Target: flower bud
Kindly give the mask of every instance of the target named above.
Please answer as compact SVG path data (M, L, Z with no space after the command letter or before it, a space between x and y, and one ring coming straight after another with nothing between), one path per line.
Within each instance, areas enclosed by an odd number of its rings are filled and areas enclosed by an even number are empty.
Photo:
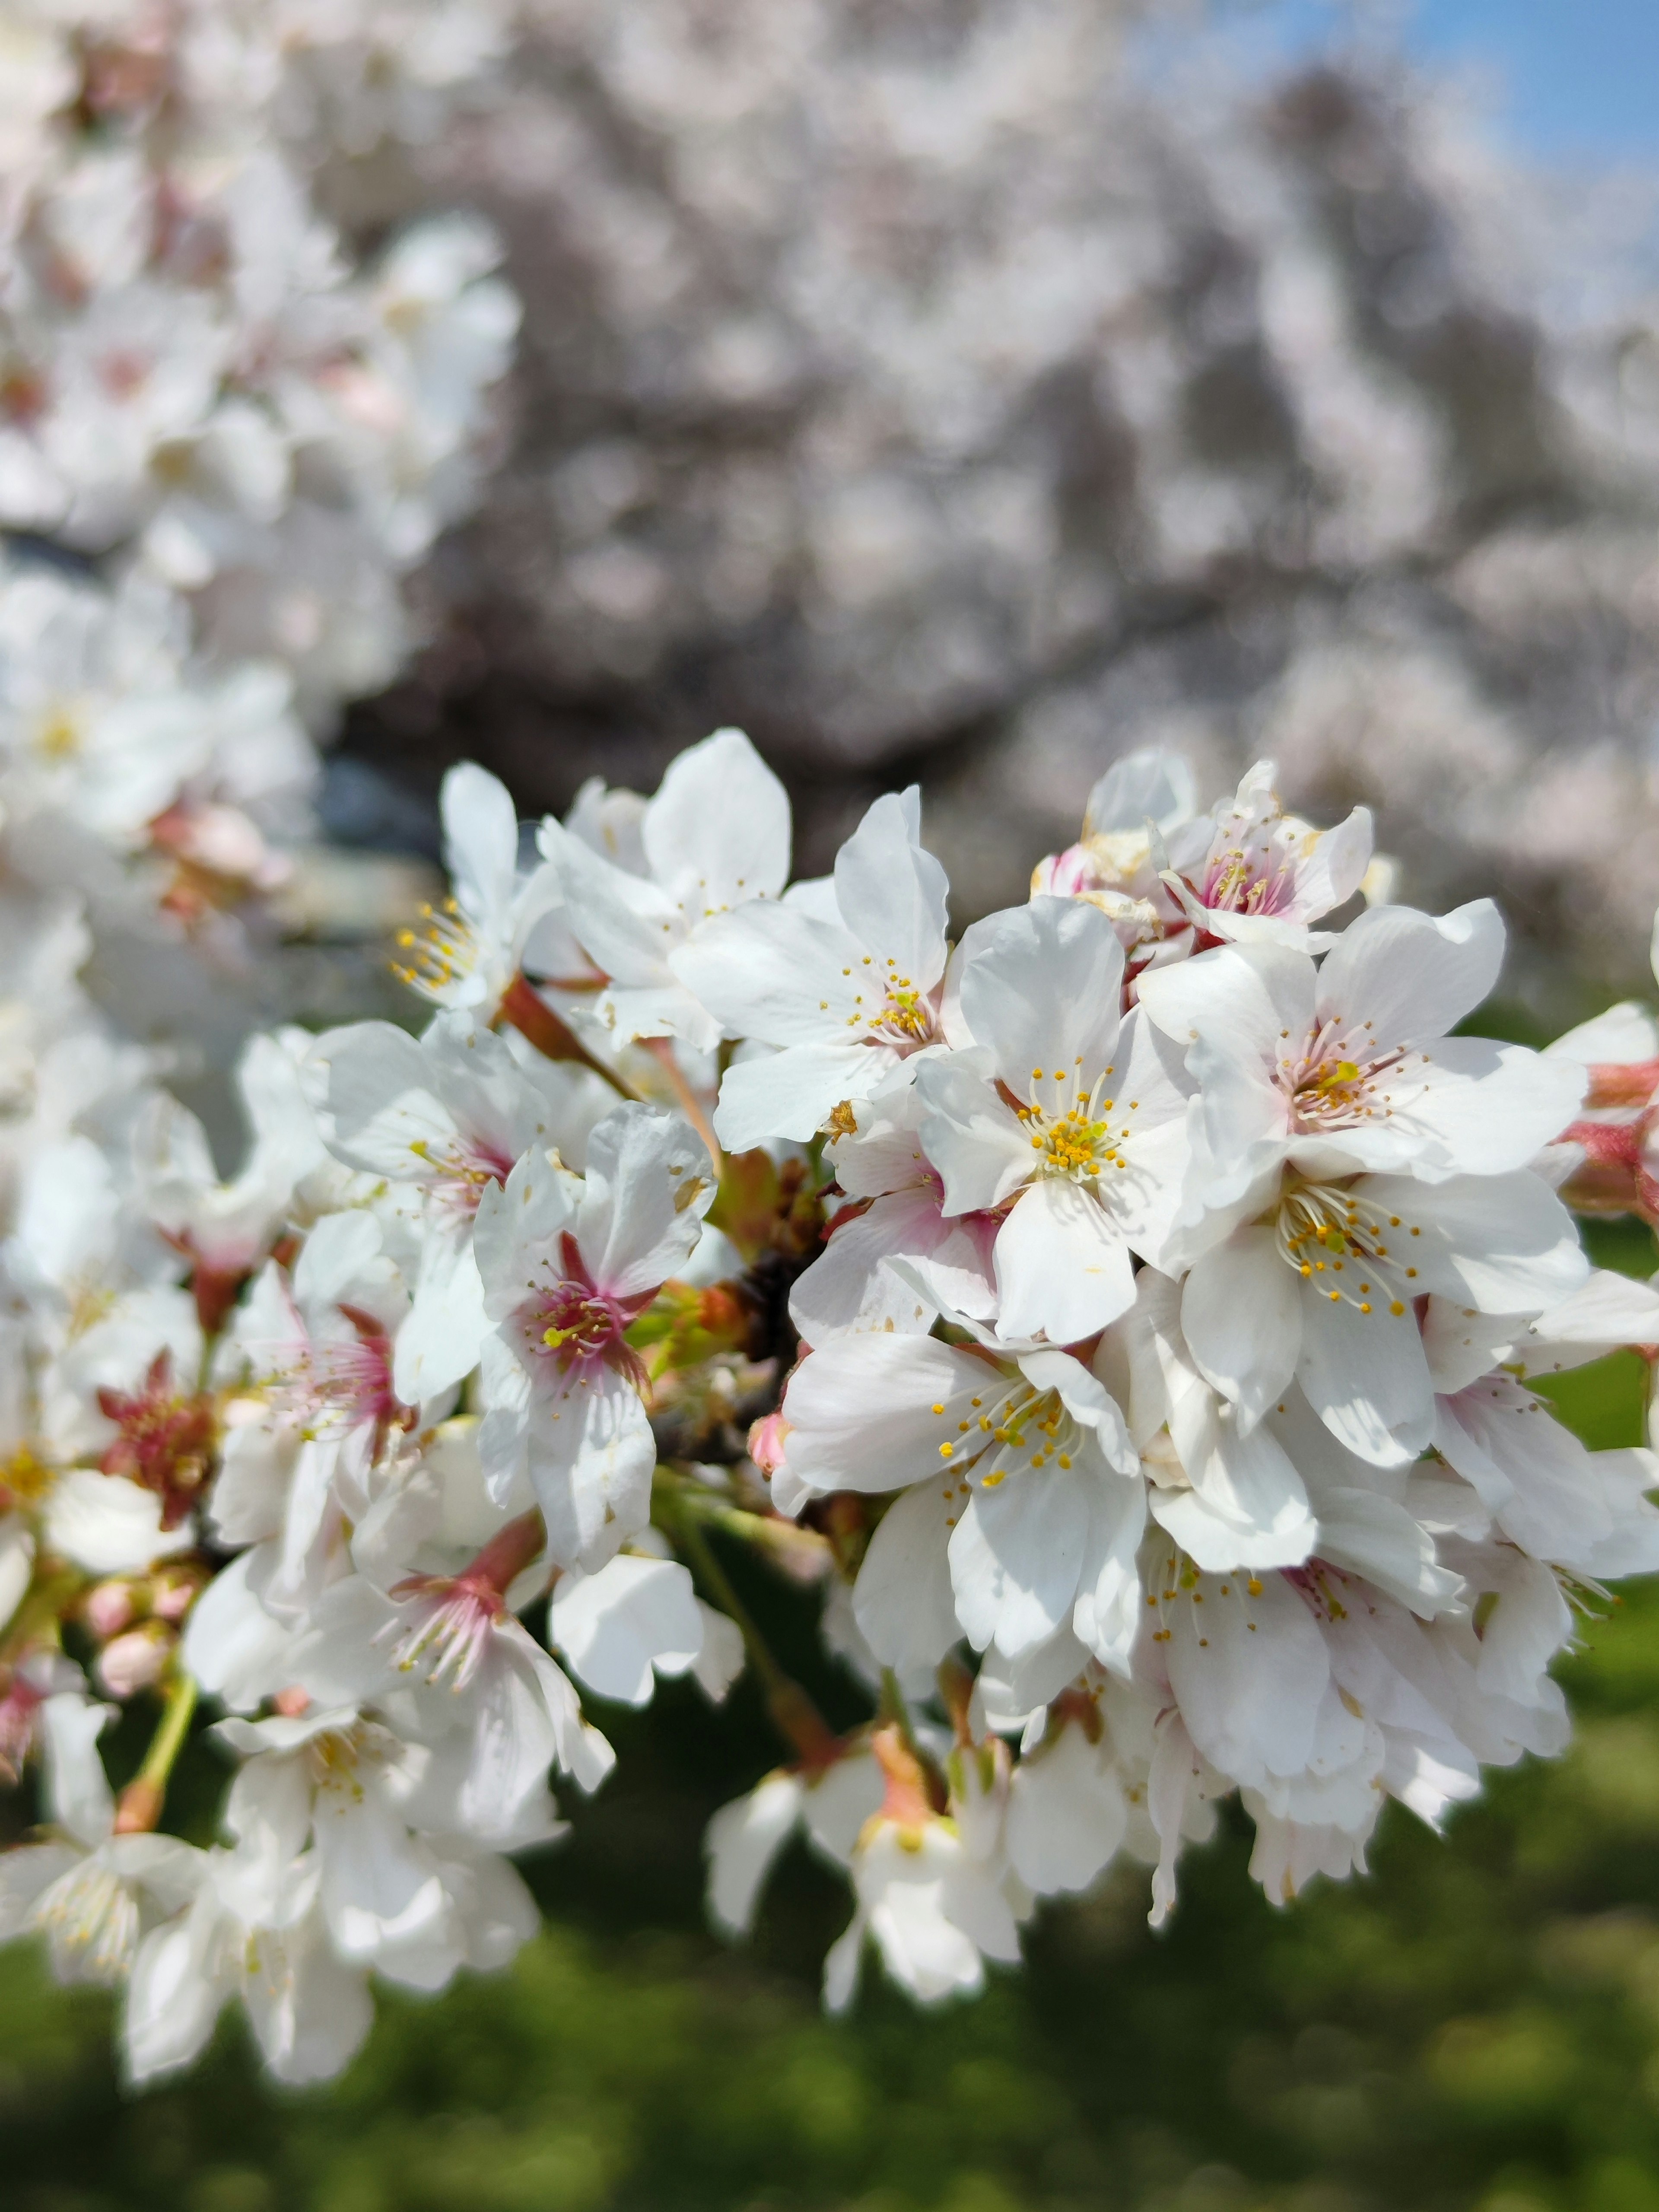
M174 1633L161 1623L152 1620L118 1636L105 1646L94 1668L100 1686L110 1695L122 1701L157 1683L170 1662L177 1642Z
M769 1478L783 1462L789 1425L780 1408L753 1422L749 1433L747 1446L750 1457L763 1474Z
M155 1617L175 1626L181 1622L210 1577L204 1564L189 1559L168 1563L154 1572L149 1585L149 1608Z
M82 1609L83 1620L89 1633L100 1643L106 1643L130 1626L138 1615L137 1595L132 1584L125 1580L111 1579L97 1584L84 1598Z

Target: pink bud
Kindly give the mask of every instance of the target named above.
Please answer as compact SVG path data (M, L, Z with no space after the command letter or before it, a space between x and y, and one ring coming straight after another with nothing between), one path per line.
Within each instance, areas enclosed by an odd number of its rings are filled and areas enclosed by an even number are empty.
M160 1624L147 1624L118 1636L105 1646L96 1662L95 1672L100 1685L108 1694L118 1699L125 1699L157 1682L169 1662L177 1638Z
M155 1574L149 1587L149 1610L156 1617L175 1626L182 1621L204 1583L202 1569L187 1562L175 1568L163 1568Z
M748 1440L749 1456L763 1474L769 1478L784 1462L787 1437L791 1427L780 1409L759 1419L750 1427Z
M137 1616L137 1607L132 1586L123 1580L108 1580L95 1586L83 1600L83 1617L88 1631L99 1642L106 1642L129 1626Z

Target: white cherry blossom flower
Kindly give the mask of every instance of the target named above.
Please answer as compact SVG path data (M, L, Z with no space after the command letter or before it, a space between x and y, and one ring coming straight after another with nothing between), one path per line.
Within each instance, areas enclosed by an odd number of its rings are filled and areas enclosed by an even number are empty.
M583 949L610 979L594 1017L621 1043L640 1037L675 1036L696 1049L712 1049L721 1031L678 965L681 949L701 944L713 919L777 898L788 878L791 850L791 813L785 789L741 731L726 727L678 755L637 821L641 869L636 872L605 857L581 830L546 820L538 838L563 891L568 925Z
M1161 1257L1183 1196L1189 1089L1177 1049L1137 1012L1120 1020L1123 954L1112 927L1091 904L1042 897L980 927L959 985L963 1018L978 1048L931 1057L918 1068L923 1145L943 1182L949 1212L1003 1211L994 1249L1000 1328L1010 1338L1043 1334L1058 1345L1089 1337L1121 1315L1134 1297L1131 1248L1154 1263Z
M419 1207L420 1256L409 1314L398 1328L392 1378L399 1398L414 1405L454 1388L477 1364L489 1327L472 1249L473 1224L485 1189L504 1184L516 1163L534 1146L545 1152L568 1133L553 1105L559 1070L541 1085L532 1084L503 1042L464 1010L440 1016L418 1042L387 1023L362 1024L318 1040L313 1061L327 1071L325 1134L330 1149L344 1164L411 1188Z
M483 1379L488 1407L480 1441L486 1472L499 1497L523 1470L546 1519L550 1553L560 1564L596 1571L647 1522L655 1445L641 1394L646 1376L625 1334L666 1279L690 1259L714 1191L708 1152L682 1119L624 1104L593 1129L582 1183L533 1152L518 1164L506 1184L486 1189L477 1211L474 1248L495 1333L484 1344Z
M39 1717L46 1752L47 1805L58 1835L53 1840L19 1846L0 1856L0 1941L33 1932L45 1936L54 1977L61 1983L91 1982L115 1987L126 1980L143 1927L186 1905L200 1878L202 1854L174 1837L117 1832L115 1805L95 1744L115 1709L91 1705L75 1692L61 1692L46 1698Z
M374 2008L364 1971L337 1958L316 1902L321 1865L314 1852L275 1868L256 1847L208 1852L203 1881L191 1910L149 1933L138 1946L121 2019L122 2051L127 2076L137 2086L191 2065L206 2046L224 2003L240 1998L265 2066L276 2079L295 2086L332 2078L356 2056L373 2022Z
M1273 944L1227 946L1146 977L1140 994L1146 1012L1182 1049L1200 1087L1194 1194L1211 1208L1241 1206L1281 1163L1310 1181L1361 1172L1407 1173L1433 1182L1459 1174L1494 1175L1524 1168L1571 1117L1583 1089L1577 1071L1515 1046L1447 1034L1492 988L1504 957L1504 927L1490 902L1477 902L1439 920L1404 908L1375 907L1358 917L1319 966L1302 950Z
M976 1992L983 1986L985 1958L1016 1964L1020 1955L1017 1923L1030 1908L1021 1886L1011 1877L1001 1849L1000 1805L989 1813L972 1802L944 1815L935 1813L921 1788L915 1760L891 1728L878 1730L872 1742L884 1771L887 1786L883 1808L866 1820L853 1854L851 1869L855 1900L854 1920L825 1956L824 2002L830 2013L844 2012L854 2001L865 1943L874 1942L888 1974L922 2005ZM964 1765L971 1793L972 1754ZM992 1786L1006 1793L1006 1775Z
M997 1303L992 1255L997 1224L983 1211L945 1212L944 1182L923 1145L924 1097L916 1086L895 1079L872 1099L848 1108L848 1128L836 1131L824 1155L849 1206L832 1221L825 1249L796 1279L790 1294L790 1315L799 1334L811 1345L852 1328L927 1334L937 1310L890 1261L926 1262L928 1281L942 1290L952 1306L983 1321L994 1314Z
M799 885L784 901L752 905L713 919L672 957L672 972L727 1033L778 1048L770 1056L739 1060L725 1075L714 1123L721 1143L738 1152L774 1139L810 1139L842 1102L871 1098L899 1065L943 1041L940 1006L946 958L945 872L920 845L920 795L915 788L876 800L838 855L832 884Z
M1274 787L1275 767L1264 760L1248 770L1233 800L1218 805L1211 821L1185 827L1170 837L1165 880L1195 933L1195 950L1210 942L1274 941L1317 950L1333 940L1311 933L1309 926L1342 905L1359 890L1373 856L1370 810L1356 806L1344 822L1325 832L1285 813Z
M441 910L424 914L425 934L411 927L399 937L407 958L398 972L404 981L440 1006L471 1009L481 1024L492 1021L520 972L526 948L538 925L559 902L557 881L546 866L520 872L518 817L511 796L497 779L469 762L447 770L440 797L447 863L453 893Z
M1139 1621L1133 1559L1144 1523L1143 1484L1120 1409L1094 1375L1072 1355L1049 1347L1014 1348L1011 1356L885 1334L847 1335L820 1346L795 1370L784 1399L789 1473L810 1492L904 1490L873 1534L854 1595L860 1626L884 1662L941 1656L958 1633L1018 1660L1067 1624L1103 1662L1124 1670Z

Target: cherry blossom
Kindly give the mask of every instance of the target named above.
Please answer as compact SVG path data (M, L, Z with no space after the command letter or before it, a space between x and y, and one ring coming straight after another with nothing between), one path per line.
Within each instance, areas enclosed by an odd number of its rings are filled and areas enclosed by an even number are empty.
M716 917L670 959L674 973L727 1033L777 1048L775 1054L736 1061L724 1079L714 1126L722 1143L741 1151L769 1137L810 1138L825 1125L839 1103L872 1097L896 1066L942 1042L941 1000L946 956L945 872L921 845L919 793L877 799L837 858L833 880L798 885L785 899Z
M1018 1958L1031 1914L1129 1862L1147 1869L1153 1922L1178 1909L1181 1865L1232 1795L1255 1830L1250 1870L1273 1903L1361 1872L1389 1802L1437 1827L1492 1768L1561 1750L1571 1721L1550 1666L1610 1581L1659 1570L1659 1456L1638 1446L1590 1450L1555 1417L1548 1378L1624 1346L1659 1352L1659 1287L1589 1266L1569 1206L1644 1211L1647 1018L1626 1008L1542 1055L1458 1033L1504 957L1495 912L1371 906L1334 930L1370 848L1361 816L1322 833L1283 816L1265 768L1208 816L1178 766L1143 755L1103 780L1083 846L1044 865L1030 902L946 937L945 887L910 793L876 801L824 879L787 887L788 810L747 740L720 732L672 768L652 800L590 786L526 866L512 799L482 771L452 770L442 801L454 890L411 967L422 1033L381 1022L254 1035L234 1062L248 1128L228 1175L151 1050L123 1044L76 980L94 941L73 894L31 914L0 1018L0 1777L40 1789L49 1829L0 1857L0 1936L44 1939L57 1974L119 1986L122 2064L136 2083L189 2066L234 2002L276 2078L327 2079L361 2046L380 1983L425 1991L507 1965L538 1924L515 1856L557 1844L617 1764L602 1702L640 1707L683 1681L717 1706L742 1672L777 1740L776 1763L708 1826L709 1916L741 1936L792 1837L847 1886L849 1918L823 1963L826 2004L853 2003L867 1954L919 2004L969 1996ZM465 386L490 316L443 338L421 321L475 252L461 233L398 266L420 375ZM853 1717L833 1724L774 1649L746 1582L771 1574L844 1679ZM232 1765L207 1847L167 1831L174 1771L204 1756ZM90 1683L152 1732L132 1782L111 1790ZM125 252L63 215L67 252ZM718 1082L723 1158L699 1133Z

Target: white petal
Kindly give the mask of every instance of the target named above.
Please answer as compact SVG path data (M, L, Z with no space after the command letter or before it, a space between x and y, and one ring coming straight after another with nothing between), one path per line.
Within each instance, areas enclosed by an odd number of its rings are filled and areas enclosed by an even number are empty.
M956 1615L947 1546L951 1526L965 1503L959 1486L948 1475L917 1484L888 1508L871 1539L854 1589L853 1605L858 1625L878 1659L903 1675L933 1669L963 1633Z
M1316 970L1308 954L1287 946L1263 945L1216 948L1194 958L1146 971L1139 981L1138 999L1153 1023L1183 1050L1201 1037L1216 1050L1241 1063L1271 1063L1276 1058L1282 1031L1300 1039L1313 1024Z
M1555 1306L1580 1289L1589 1272L1571 1216L1547 1185L1534 1173L1459 1176L1428 1187L1403 1177L1369 1177L1354 1186L1354 1194L1386 1217L1398 1215L1403 1224L1390 1255L1416 1265L1420 1290L1437 1291L1490 1313L1533 1313Z
M946 1208L952 1214L993 1207L1008 1197L1030 1174L1030 1142L1015 1113L995 1090L990 1054L980 1049L929 1057L916 1067L915 1087L925 1109L920 1130L927 1158L943 1180Z
M995 1260L1002 1330L1017 1338L1044 1332L1056 1346L1078 1341L1109 1324L1133 1304L1134 1278L1128 1247L1111 1212L1091 1191L1066 1179L1055 1178L1033 1185L1017 1201L996 1238Z
M781 1773L769 1776L751 1793L720 1808L709 1820L702 1844L708 1864L708 1911L718 1926L736 1937L746 1935L751 1927L759 1894L769 1869L793 1830L799 1815L804 1785L796 1776Z
M607 1370L597 1369L558 1390L537 1389L532 1400L528 1456L529 1477L546 1522L549 1554L561 1565L596 1571L647 1523L656 1449L648 1419L633 1387Z
M393 1389L403 1404L417 1407L455 1387L478 1364L483 1340L491 1327L470 1234L447 1235L436 1224L428 1230L422 1248L420 1270L410 1311L398 1330L394 1353Z
M902 796L889 793L873 802L855 832L840 849L834 870L837 902L844 925L879 962L894 961L896 970L920 991L929 991L944 973L948 884L943 866L915 841L915 811Z
M1379 1298L1369 1315L1309 1288L1303 1296L1302 1352L1297 1372L1306 1397L1334 1437L1363 1460L1383 1468L1414 1459L1428 1443L1433 1426L1433 1387L1415 1317L1410 1308L1396 1317Z
M471 762L453 766L445 775L440 801L444 832L446 863L464 912L485 923L506 916L511 905L516 874L518 844L518 815L510 794L497 779Z
M1079 1725L1069 1725L1017 1766L1009 1793L1006 1843L1013 1867L1028 1887L1040 1895L1086 1890L1115 1853L1127 1827L1127 1812L1120 1778Z
M746 905L705 922L672 957L672 973L730 1033L781 1046L835 1042L848 1030L855 1035L879 1006L885 988L873 984L866 991L865 948L844 929L825 923L795 907L768 902Z
M1521 1048L1471 1037L1446 1037L1437 1043L1419 1093L1403 1118L1438 1142L1449 1165L1464 1172L1488 1175L1522 1170L1569 1124L1582 1103L1584 1072L1574 1061L1549 1059Z
M1194 1745L1222 1774L1258 1785L1270 1775L1291 1777L1304 1771L1312 1753L1317 1721L1330 1674L1325 1648L1308 1609L1280 1575L1268 1574L1252 1592L1233 1578L1229 1596L1222 1597L1218 1583L1207 1577L1196 1593L1181 1592L1164 1613L1172 1637L1164 1647L1170 1678Z
M1105 915L1083 900L1039 898L994 917L964 969L961 983L961 1010L976 1042L994 1053L998 1073L1018 1097L1026 1098L1036 1071L1062 1071L1068 1084L1076 1079L1085 1093L1113 1060L1118 1036L1124 953L1115 931Z
M1133 1645L1140 1629L1143 1599L1135 1560L1146 1521L1146 1485L1137 1478L1097 1484L1090 1497L1090 1524L1071 1623L1077 1637L1103 1664L1127 1678Z
M973 1397L997 1378L974 1354L926 1338L858 1334L834 1340L812 1352L791 1377L783 1402L784 1417L792 1425L786 1451L791 1473L818 1491L848 1489L879 1492L896 1489L940 1471L952 1455L939 1451L945 1442L954 1445Z
M1321 1018L1356 1024L1370 1021L1377 1040L1389 1047L1423 1043L1444 1036L1488 995L1497 981L1504 958L1505 930L1492 902L1480 899L1438 918L1405 907L1377 906L1366 910L1343 933L1320 969L1319 1010Z
M709 912L781 890L788 875L791 844L790 809L786 790L740 729L723 728L677 756L665 774L658 793L645 809L641 828L644 853L655 878L685 904L699 895Z
M1182 1297L1181 1326L1194 1360L1206 1381L1238 1407L1247 1424L1254 1424L1279 1398L1294 1374L1301 1354L1303 1303L1300 1280L1280 1256L1273 1230L1258 1226L1243 1229L1193 1262Z
M140 1573L159 1559L191 1548L195 1538L188 1520L169 1532L161 1529L162 1500L156 1493L119 1476L102 1474L92 1468L73 1468L58 1475L46 1504L44 1532L48 1547L94 1576Z
M1437 1563L1433 1542L1404 1506L1373 1491L1333 1486L1319 1494L1319 1556L1359 1574L1426 1619L1454 1604L1462 1589L1462 1577Z
M1313 1549L1322 1525L1314 1519L1302 1478L1277 1439L1261 1423L1243 1436L1234 1419L1215 1420L1207 1451L1200 1462L1182 1454L1194 1487L1188 1491L1152 1489L1148 1500L1153 1515L1203 1571L1219 1572L1238 1567L1265 1569L1300 1565Z
M1090 1527L1090 1492L1082 1474L1047 1468L1040 1471L1018 1471L994 1488L976 1482L950 1540L949 1558L957 1616L976 1650L994 1641L1006 1656L1016 1659L1048 1638L1069 1617L1076 1597Z
M936 1317L935 1308L883 1262L890 1258L927 1261L929 1279L947 1293L952 1305L984 1317L994 1312L996 1299L991 1262L992 1228L988 1223L942 1218L936 1199L925 1188L877 1198L866 1212L836 1226L819 1258L798 1279L790 1295L790 1312L796 1328L809 1345L854 1328L927 1334Z
M87 1849L95 1848L109 1838L114 1820L114 1801L97 1747L98 1738L114 1714L111 1706L91 1704L76 1692L64 1692L46 1698L39 1714L46 1758L47 1800L54 1820Z
M618 1555L593 1575L570 1574L561 1579L550 1609L550 1639L564 1653L578 1678L595 1693L641 1707L649 1701L654 1686L653 1668L673 1674L689 1670L702 1649L703 1632L689 1572L676 1561Z
M701 1221L714 1195L714 1170L707 1148L683 1117L625 1103L594 1127L588 1139L586 1184L578 1212L578 1238L594 1284L615 1297L629 1297L653 1289L689 1259L698 1240Z
M866 1098L890 1073L891 1060L878 1050L832 1042L791 1046L771 1056L738 1062L727 1070L723 1080L714 1125L720 1143L732 1152L746 1151L780 1138L805 1142L817 1133L841 1101Z

